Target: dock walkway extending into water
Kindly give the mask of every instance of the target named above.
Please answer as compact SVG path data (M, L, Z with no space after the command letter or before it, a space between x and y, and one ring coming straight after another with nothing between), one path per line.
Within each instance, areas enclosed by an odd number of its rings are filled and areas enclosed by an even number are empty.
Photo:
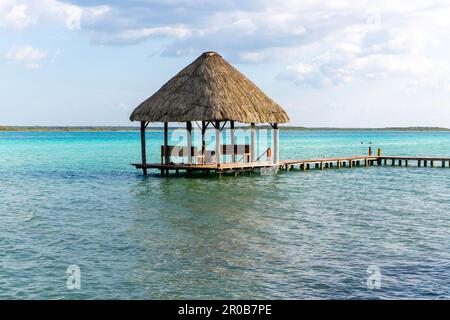
M162 164L158 163L142 164L132 164L139 169L159 169L162 175L167 175L171 172L178 174L181 170L187 173L200 172L205 174L214 173L221 175L224 174L232 174L236 175L246 172L250 173L262 169L274 168L288 171L293 169L306 170L317 169L321 170L325 169L334 168L338 169L343 168L351 168L361 166L381 166L385 165L396 166L410 166L414 165L420 167L433 167L437 166L442 167L450 167L450 157L401 156L377 156L364 155L360 156L338 157L293 160L280 160L278 164L267 162L239 163L206 164L195 165L191 164Z

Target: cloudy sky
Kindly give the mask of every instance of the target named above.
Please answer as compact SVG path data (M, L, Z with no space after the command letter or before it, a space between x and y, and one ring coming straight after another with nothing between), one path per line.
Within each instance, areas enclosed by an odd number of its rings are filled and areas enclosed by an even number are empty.
M415 126L450 126L450 0L375 1L317 0L128 0L0 0L0 125L129 125L129 114L136 105L156 91L167 80L204 51L217 51L245 74L288 111L292 125L350 127Z

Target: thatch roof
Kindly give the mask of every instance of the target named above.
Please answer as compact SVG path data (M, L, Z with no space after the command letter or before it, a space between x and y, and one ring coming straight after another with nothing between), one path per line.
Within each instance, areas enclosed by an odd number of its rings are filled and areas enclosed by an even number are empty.
M154 94L138 106L131 115L130 120L135 121L166 122L204 121L219 121L232 120L247 123L284 123L289 121L289 117L281 107L266 95L254 84L236 69L227 62L218 54L213 51L204 53L165 84Z

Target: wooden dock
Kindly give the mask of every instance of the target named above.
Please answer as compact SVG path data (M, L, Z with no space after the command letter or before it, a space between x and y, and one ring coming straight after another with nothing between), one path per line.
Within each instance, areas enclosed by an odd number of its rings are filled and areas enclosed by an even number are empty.
M177 174L184 172L189 175L195 172L206 174L214 173L220 176L223 174L232 174L237 175L243 173L251 173L255 171L259 171L264 168L274 168L289 171L294 169L303 170L301 171L316 169L321 170L335 168L335 169L359 167L380 166L391 166L442 167L446 167L450 168L450 157L435 157L413 156L372 156L365 155L361 156L337 157L311 159L291 160L282 160L277 164L273 164L269 162L238 163L206 164L197 165L189 164L162 164L158 163L142 164L132 164L139 169L156 169L160 171L161 175L167 175L171 172Z
M427 167L428 165L433 168L436 164L440 164L441 167L450 167L450 157L437 157L405 156L383 156L378 158L384 165L399 166L406 166L415 165L419 167Z

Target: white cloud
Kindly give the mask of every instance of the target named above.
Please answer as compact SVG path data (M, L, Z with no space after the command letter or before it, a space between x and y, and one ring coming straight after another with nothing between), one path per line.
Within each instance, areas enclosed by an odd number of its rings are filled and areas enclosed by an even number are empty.
M14 5L8 10L4 14L3 23L14 28L21 29L29 26L35 22L35 19L29 15L29 10L28 6L24 4Z
M10 28L21 29L27 28L41 21L54 22L70 30L79 30L82 26L82 21L92 21L106 14L111 8L105 5L100 6L84 7L55 0L0 0L0 26L5 26Z
M371 15L370 10L350 6L346 12L348 17L354 16L346 20L334 19L323 37L314 39L311 44L299 46L293 50L300 54L298 59L291 59L284 71L280 73L280 78L294 82L300 85L319 87L347 83L356 79L373 79L404 78L410 83L448 89L450 77L449 61L448 56L450 48L444 41L450 34L450 24L446 25L441 17L450 13L450 4L443 1L426 2L422 1L411 1L403 4L391 4L387 2L380 3L375 15ZM364 20L357 17L370 17Z
M31 46L20 46L22 47L13 46L5 56L6 60L13 63L21 64L30 69L36 69L40 67L40 62L46 57L46 53L40 49L34 48Z
M0 4L0 24L24 29L42 20L51 21L70 30L82 30L96 43L116 45L131 45L156 38L164 39L161 52L165 55L173 56L197 54L207 50L217 50L234 62L260 63L275 61L284 68L279 78L314 87L337 85L360 79L399 77L409 77L411 82L444 86L450 74L447 67L450 54L450 45L447 40L450 35L450 3L445 0L376 1L364 0L264 0L240 1L187 0L122 2L105 0L105 5L87 6L85 1L70 0L70 3L54 0L2 0Z

